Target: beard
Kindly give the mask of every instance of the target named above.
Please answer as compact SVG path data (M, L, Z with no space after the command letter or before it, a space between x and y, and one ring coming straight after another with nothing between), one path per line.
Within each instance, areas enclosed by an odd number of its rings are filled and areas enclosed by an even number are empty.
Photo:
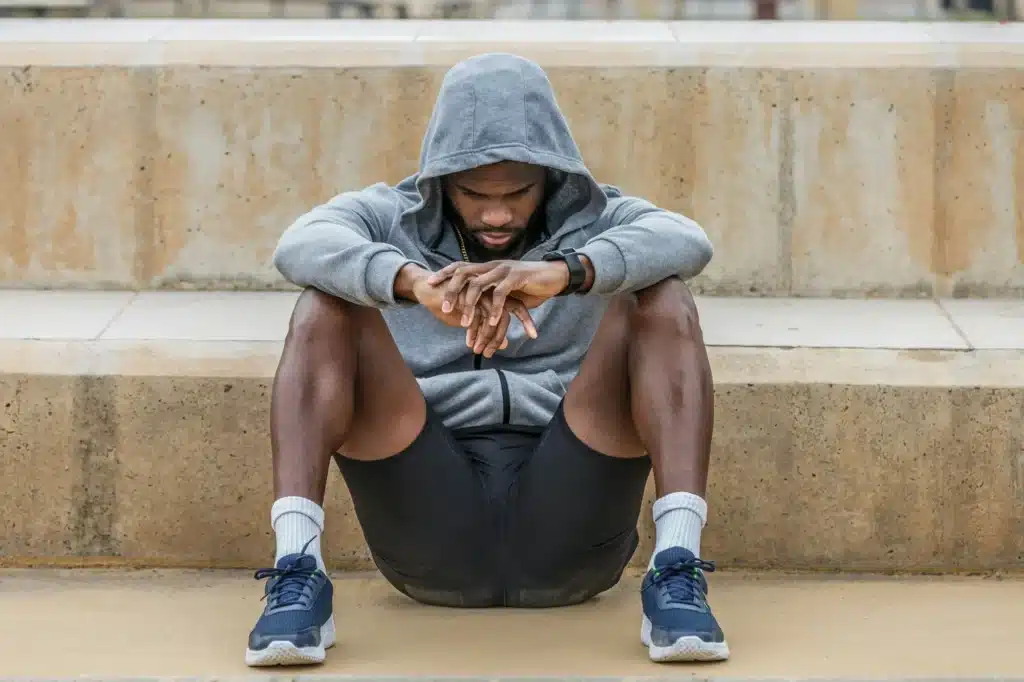
M505 259L524 251L523 246L528 236L530 229L529 224L523 227L509 227L497 229L487 227L479 228L462 228L462 234L468 238L467 248L472 243L474 251L487 255L495 259ZM500 246L488 245L478 237L480 232L486 232L492 234L511 235L511 239L507 244Z
M446 198L445 203L445 216L460 233L463 237L471 260L487 261L493 260L519 259L542 232L545 219L544 204L541 204L524 226L509 226L498 228L483 226L468 226ZM490 246L481 241L478 235L482 232L513 235L510 243L498 247Z

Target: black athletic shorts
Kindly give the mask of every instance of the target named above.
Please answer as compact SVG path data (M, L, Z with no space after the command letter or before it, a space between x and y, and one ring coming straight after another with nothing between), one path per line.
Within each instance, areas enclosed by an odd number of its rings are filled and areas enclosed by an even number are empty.
M649 458L627 459L608 457L587 447L571 433L560 405L547 428L504 426L449 430L429 408L424 429L407 450L390 458L369 463L336 457L353 499L355 511L376 565L392 586L419 602L456 607L551 607L580 603L616 585L638 544L637 523L650 466Z

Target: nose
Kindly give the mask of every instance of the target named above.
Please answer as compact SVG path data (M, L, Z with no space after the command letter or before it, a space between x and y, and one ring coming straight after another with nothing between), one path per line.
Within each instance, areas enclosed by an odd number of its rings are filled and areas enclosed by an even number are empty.
M481 222L489 227L500 228L504 227L511 223L513 218L511 211L507 207L500 205L496 205L486 208L481 216Z

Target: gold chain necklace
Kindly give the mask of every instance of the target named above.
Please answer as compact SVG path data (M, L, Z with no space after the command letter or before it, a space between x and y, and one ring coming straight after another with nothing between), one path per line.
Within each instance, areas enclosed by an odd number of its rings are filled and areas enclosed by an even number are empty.
M460 231L456 226L454 229L459 246L462 257L465 262L470 262L467 249Z

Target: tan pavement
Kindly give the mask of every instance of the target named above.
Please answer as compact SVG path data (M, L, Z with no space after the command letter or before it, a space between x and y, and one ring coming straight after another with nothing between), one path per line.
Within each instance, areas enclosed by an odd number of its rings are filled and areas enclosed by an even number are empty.
M712 602L730 640L734 658L728 663L664 667L649 662L638 640L640 615L635 577L594 602L573 608L545 611L464 611L423 607L397 594L378 577L362 574L336 577L336 609L340 639L324 666L276 673L379 676L656 676L692 674L704 677L858 679L1024 677L1024 580L956 578L842 578L827 576L759 576L722 572L711 575ZM266 674L243 666L245 637L261 607L261 586L246 573L205 571L76 571L0 571L0 677L234 677Z

